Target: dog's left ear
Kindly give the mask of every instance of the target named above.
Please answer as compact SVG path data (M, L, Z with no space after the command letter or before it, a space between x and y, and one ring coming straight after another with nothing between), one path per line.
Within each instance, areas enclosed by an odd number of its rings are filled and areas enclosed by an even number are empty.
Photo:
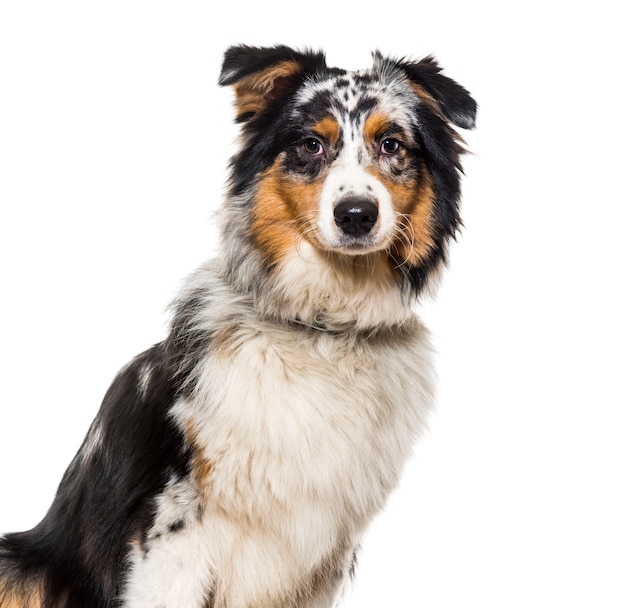
M233 85L236 92L237 122L245 122L253 118L265 109L269 104L282 98L295 90L307 75L326 67L323 53L309 51L301 52L282 45L273 47L256 47L241 45L231 47L226 51L219 81L219 85Z
M443 116L456 126L467 129L474 128L477 110L477 103L465 88L450 78L441 73L442 69L431 55L417 62L400 62L396 65L405 72L409 79L430 96Z

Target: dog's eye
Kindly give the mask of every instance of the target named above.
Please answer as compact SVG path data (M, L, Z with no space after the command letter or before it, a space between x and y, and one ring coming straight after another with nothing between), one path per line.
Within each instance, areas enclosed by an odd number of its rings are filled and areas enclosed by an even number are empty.
M387 138L381 143L380 150L382 154L390 155L394 154L398 152L400 148L400 144L398 140L391 138Z
M324 152L324 148L320 141L314 138L307 138L303 143L303 147L305 151L309 154L313 156L321 156Z
M397 153L400 149L400 143L398 140L391 138L387 138L382 141L380 148L380 152L385 155L392 155Z

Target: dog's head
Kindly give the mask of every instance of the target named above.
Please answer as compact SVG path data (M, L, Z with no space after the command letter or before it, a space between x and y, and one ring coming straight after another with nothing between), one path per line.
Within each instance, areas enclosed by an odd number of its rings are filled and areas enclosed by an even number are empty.
M431 56L418 62L390 59L375 52L372 69L353 72L327 67L323 53L301 52L282 46L267 48L239 46L227 50L219 83L235 87L237 119L242 125L241 149L232 160L231 198L240 207L249 205L247 232L266 269L277 267L304 243L326 258L349 263L349 259L379 259L392 268L399 284L419 294L433 271L445 261L447 242L459 229L460 159L463 149L454 127L473 128L477 104L464 88L443 74Z

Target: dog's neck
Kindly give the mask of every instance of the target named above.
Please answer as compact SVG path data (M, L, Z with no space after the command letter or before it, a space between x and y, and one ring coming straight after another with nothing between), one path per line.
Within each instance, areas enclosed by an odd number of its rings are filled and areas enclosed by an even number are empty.
M262 258L253 255L237 265L225 263L228 268L228 282L240 293L250 293L252 305L260 317L319 331L332 332L356 331L369 333L402 325L412 317L412 296L410 291L403 289L398 274L384 253L377 253L359 256L351 256L320 252L307 242L300 242L298 249L269 270L252 267Z

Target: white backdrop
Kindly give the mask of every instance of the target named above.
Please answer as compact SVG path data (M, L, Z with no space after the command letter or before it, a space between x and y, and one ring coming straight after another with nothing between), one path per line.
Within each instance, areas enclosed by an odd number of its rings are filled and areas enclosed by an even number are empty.
M439 297L423 307L439 352L440 391L438 409L401 486L365 540L355 584L345 608L554 607L626 607L626 473L624 235L624 46L617 3L601 0L585 8L578 2L397 2L374 6L364 3L271 1L246 3L176 2L113 0L107 2L3 0L0 7L0 531L28 529L41 519L114 374L127 360L165 335L165 308L183 277L214 251L212 214L222 197L226 165L234 137L230 92L216 86L223 50L232 43L285 44L326 49L329 63L352 69L369 65L371 50L416 57L434 52L451 76L468 88L480 103L478 128L466 138L475 155L465 159L464 225Z

